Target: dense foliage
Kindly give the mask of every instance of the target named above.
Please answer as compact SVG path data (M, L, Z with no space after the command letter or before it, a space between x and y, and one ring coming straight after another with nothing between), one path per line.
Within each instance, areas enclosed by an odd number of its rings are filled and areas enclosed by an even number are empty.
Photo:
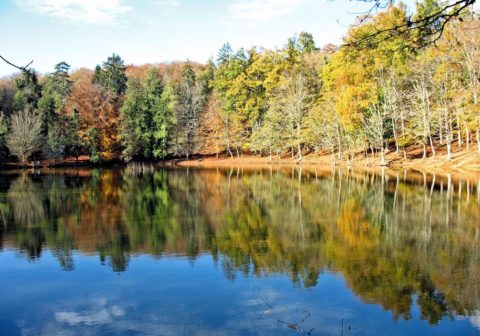
M42 77L31 70L0 82L0 154L4 161L9 155L4 137L12 131L11 117L27 109L42 118L42 146L28 157L54 159L87 155L93 163L118 157L127 160L150 160L193 155L223 153L240 156L246 153L268 156L291 156L301 160L305 153L332 154L333 161L344 160L350 163L360 153L378 155L379 164L386 165L385 152L396 152L398 157L410 158L410 149L418 149L420 157L435 156L439 147L446 148L448 160L453 157L454 148L480 146L480 38L477 15L470 13L451 23L436 44L412 51L410 41L422 39L417 32L407 30L401 34L393 29L408 19L406 6L400 4L386 9L352 27L344 38L345 46L341 48L330 45L318 49L311 34L303 32L287 41L283 48L272 50L260 48L233 50L227 42L220 50L216 61L203 65L188 62L135 67L126 65L115 53L93 71L81 69L69 74L69 65L63 62L58 64L52 73ZM433 0L417 3L415 18L427 17L440 6ZM367 41L360 45L354 41Z

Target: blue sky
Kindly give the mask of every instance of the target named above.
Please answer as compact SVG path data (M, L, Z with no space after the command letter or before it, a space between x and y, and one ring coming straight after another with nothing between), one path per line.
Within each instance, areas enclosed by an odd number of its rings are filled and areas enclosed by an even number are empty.
M339 0L0 0L0 54L17 64L25 64L34 59L33 67L41 72L49 72L59 61L66 61L75 69L82 67L93 68L113 52L120 54L127 65L191 59L198 62L204 62L215 55L224 42L230 42L235 50L240 47L263 46L268 48L281 47L289 37L302 31L313 33L318 46L328 43L339 43L349 24L355 20L355 12L360 12L367 7L359 1ZM0 77L11 74L14 69L0 61Z

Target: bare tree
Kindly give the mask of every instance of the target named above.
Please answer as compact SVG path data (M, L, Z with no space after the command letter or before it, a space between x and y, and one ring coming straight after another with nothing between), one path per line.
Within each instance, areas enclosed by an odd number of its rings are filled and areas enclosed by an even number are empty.
M431 98L433 93L431 87L431 78L428 78L427 74L423 73L413 82L413 97L412 107L416 113L412 113L415 136L419 139L423 147L423 158L426 158L426 147L429 143L432 151L433 158L435 158L435 154L436 154L433 142L433 136L432 127L434 119L434 112L431 105Z
M284 114L286 118L288 126L289 140L292 152L292 158L294 155L294 147L297 147L298 160L302 160L302 134L303 120L309 108L311 98L307 88L306 78L301 74L288 74L284 82L280 87L276 94L281 106L280 108Z
M469 22L464 24L455 36L457 37L457 49L458 47L462 58L461 62L466 72L467 81L466 81L471 93L471 107L473 107L468 119L473 119L475 123L477 146L478 153L480 150L480 113L475 112L475 106L480 105L480 39L477 22ZM466 122L466 127L469 127Z
M364 119L364 125L365 133L370 144L380 149L381 156L380 157L380 166L386 166L385 155L385 135L388 128L387 123L386 124L388 118L387 111L387 106L384 100L383 102L377 102L371 106L369 115Z
M11 153L19 159L22 164L25 164L31 155L36 151L40 149L42 142L42 118L32 110L25 109L14 114L11 119L11 128L9 133L6 138L6 143Z

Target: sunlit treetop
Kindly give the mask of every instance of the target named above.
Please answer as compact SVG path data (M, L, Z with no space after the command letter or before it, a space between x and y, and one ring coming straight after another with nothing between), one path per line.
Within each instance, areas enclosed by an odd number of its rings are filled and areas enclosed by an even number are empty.
M428 45L434 44L441 39L448 25L455 20L463 21L463 17L467 15L474 15L473 6L477 0L457 0L452 2L432 0L422 0L416 2L416 10L414 14L405 16L403 20L393 22L389 25L384 27L380 27L361 36L345 41L344 46L363 49L372 47L392 38L399 37L404 37L407 43L400 47L412 50L422 48ZM366 12L359 16L356 26L360 26L373 20L377 11L389 8L397 3L403 7L402 3L394 0L360 0L360 1L372 4L371 8Z

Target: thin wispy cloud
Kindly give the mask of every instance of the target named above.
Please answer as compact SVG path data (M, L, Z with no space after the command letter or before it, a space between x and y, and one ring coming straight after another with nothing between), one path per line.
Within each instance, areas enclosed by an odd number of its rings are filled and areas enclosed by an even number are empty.
M180 6L180 1L176 0L156 0L155 3L160 6L167 7L176 7Z
M284 16L290 13L299 7L299 6L307 0L238 0L228 7L229 20L230 19L232 23L238 24L253 25L267 22L275 18Z
M119 17L132 10L131 6L125 4L123 0L16 0L16 4L20 7L28 11L39 14L45 15L59 19L66 22L81 23L101 25L109 25L115 23Z

